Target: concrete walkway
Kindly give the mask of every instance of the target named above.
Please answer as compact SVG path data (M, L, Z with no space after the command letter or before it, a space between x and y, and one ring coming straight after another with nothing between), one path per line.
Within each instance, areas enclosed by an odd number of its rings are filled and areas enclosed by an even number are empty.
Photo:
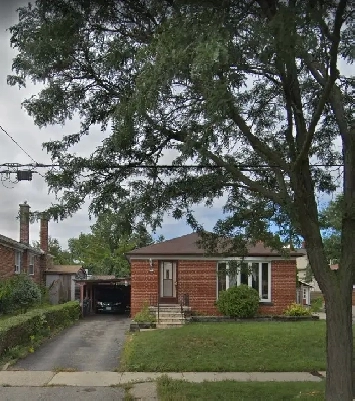
M323 380L325 376L325 372L321 372L317 375L305 372L182 372L184 373L172 372L163 373L155 372L127 372L123 373L109 372L95 372L91 371L83 372L58 372L58 373L46 371L0 371L0 386L7 387L31 387L54 386L102 387L119 386L131 383L141 383L153 381L164 375L177 380L184 380L190 382L200 383L206 381L217 381L230 380L244 382L252 381L265 382L273 381L286 382L319 382Z

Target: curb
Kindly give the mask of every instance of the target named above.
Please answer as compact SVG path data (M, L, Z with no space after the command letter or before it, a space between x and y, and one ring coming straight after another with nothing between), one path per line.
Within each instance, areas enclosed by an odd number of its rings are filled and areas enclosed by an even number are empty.
M97 372L93 371L79 372L61 372L39 371L0 371L0 386L13 387L39 387L48 386L105 387L118 386L138 383L153 382L163 376L176 380L183 380L194 383L201 383L205 381L223 381L227 380L241 382L322 382L325 377L325 372L228 372L126 372L122 373L114 372Z

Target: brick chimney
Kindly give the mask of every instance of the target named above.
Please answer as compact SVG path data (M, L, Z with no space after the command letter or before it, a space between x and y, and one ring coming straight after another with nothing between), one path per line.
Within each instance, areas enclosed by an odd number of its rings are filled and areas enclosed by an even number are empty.
M42 215L40 221L40 248L46 253L48 253L48 218L44 215Z
M29 227L30 207L27 203L27 201L23 202L25 203L19 205L20 209L20 242L28 245L29 243Z

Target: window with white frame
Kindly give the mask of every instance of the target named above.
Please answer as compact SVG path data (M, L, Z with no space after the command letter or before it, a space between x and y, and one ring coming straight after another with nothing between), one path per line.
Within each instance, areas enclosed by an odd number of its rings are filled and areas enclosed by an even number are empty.
M20 274L21 272L21 265L22 253L19 251L15 251L15 274Z
M306 300L307 300L307 288L305 287L303 287L303 299Z
M237 269L230 268L230 262L218 262L217 267L217 297L220 292L237 285L245 284L257 290L260 297L260 302L271 302L271 262L256 261L254 262L244 262L239 265Z
M35 269L35 255L31 254L29 256L29 263L28 274L30 275L34 275Z

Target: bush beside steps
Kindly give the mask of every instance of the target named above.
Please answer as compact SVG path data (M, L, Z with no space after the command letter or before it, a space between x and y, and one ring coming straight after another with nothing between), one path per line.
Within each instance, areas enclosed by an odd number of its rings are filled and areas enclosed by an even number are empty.
M26 313L10 317L0 321L0 358L4 359L9 352L11 355L11 350L23 346L28 346L28 352L34 352L34 345L39 339L43 339L48 337L59 330L71 325L80 318L81 313L80 304L76 301L53 306L48 306L48 308L34 309Z

